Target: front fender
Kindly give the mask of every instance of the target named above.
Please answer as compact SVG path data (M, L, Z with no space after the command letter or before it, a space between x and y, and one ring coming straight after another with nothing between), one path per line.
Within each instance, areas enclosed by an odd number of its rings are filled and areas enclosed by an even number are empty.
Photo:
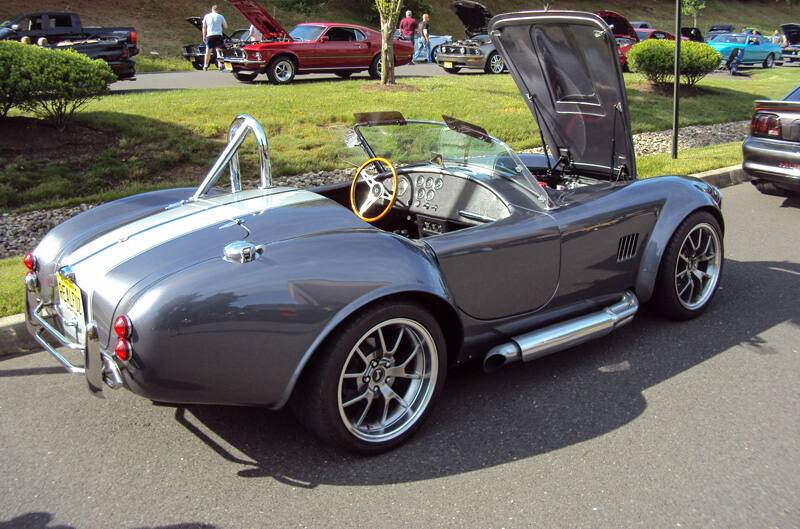
M425 246L393 234L371 229L355 229L325 233L268 244L259 260L242 264L228 262L218 258L205 261L164 279L140 293L120 311L129 315L135 330L132 340L134 359L124 368L123 377L130 390L152 399L167 402L254 405L278 408L285 404L304 367L322 343L341 322L366 305L385 296L402 293L426 293L452 303L433 256Z
M634 185L641 186L642 193L653 192L666 198L659 212L658 218L646 245L640 263L636 281L635 292L639 300L643 303L651 299L663 255L674 233L681 223L692 213L701 209L708 209L716 214L724 233L724 225L721 209L721 192L716 187L696 178L666 176L639 181Z

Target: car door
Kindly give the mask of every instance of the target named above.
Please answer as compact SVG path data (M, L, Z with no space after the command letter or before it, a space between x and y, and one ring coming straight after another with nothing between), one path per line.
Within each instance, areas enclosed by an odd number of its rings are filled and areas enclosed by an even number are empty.
M758 38L753 36L747 37L747 43L745 47L745 51L744 62L758 62L762 61L765 57L763 54L762 47Z
M337 26L331 26L327 30L320 38L318 49L319 51L316 62L318 68L329 69L342 69L355 68L359 66L358 56L364 54L363 50L366 46L366 43L357 41L355 30L352 28Z
M560 236L558 227L552 217L543 211L520 210L505 219L475 227L451 232L424 240L435 253L445 281L459 308L471 317L482 320L491 320L531 312L544 307L553 296L558 285L560 264Z

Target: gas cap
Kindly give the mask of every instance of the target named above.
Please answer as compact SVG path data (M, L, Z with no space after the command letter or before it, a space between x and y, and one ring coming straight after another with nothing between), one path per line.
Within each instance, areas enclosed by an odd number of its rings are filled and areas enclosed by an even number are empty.
M224 259L231 262L240 263L245 263L253 261L263 252L263 249L250 242L244 241L235 241L228 244L224 247Z

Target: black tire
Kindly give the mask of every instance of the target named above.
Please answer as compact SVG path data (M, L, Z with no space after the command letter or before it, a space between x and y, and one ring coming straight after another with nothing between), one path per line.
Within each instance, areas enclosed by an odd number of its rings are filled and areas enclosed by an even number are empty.
M392 449L409 439L418 429L429 414L445 383L447 362L446 342L439 325L430 312L416 304L405 302L384 302L367 308L346 322L329 337L306 368L293 394L290 404L299 422L321 439L338 447L365 455L372 455ZM378 441L359 438L352 432L340 410L340 377L354 357L352 351L371 330L382 323L399 319L412 321L426 330L430 339L435 343L435 353L431 350L431 366L436 357L436 378L428 383L426 404L418 409L405 427L391 439ZM386 342L392 342L393 338L387 337ZM376 401L382 397L376 393ZM384 404L393 400L383 400ZM373 403L370 399L367 408Z
M293 59L287 56L277 56L269 64L266 71L269 80L274 84L284 85L292 82L296 74L297 66Z
M773 68L775 65L775 58L774 54L770 53L765 60L761 66L765 69Z
M250 83L254 81L258 74L258 72L250 72L234 71L233 74L236 80L246 83Z
M443 68L447 73L452 74L458 74L461 70L461 68L459 67L455 67L449 68L443 67Z
M196 70L203 70L204 65L202 62L192 61L191 62L192 67Z
M377 80L381 78L381 59L380 55L376 55L373 59L370 65L368 72L371 79Z
M335 75L340 78L343 79L349 79L353 74L353 72L349 71L345 72L336 72Z
M498 52L494 51L488 55L484 68L484 72L488 74L502 74L505 70L505 66L503 61L501 57ZM499 61L501 67L497 70L494 64L495 61Z
M438 56L439 50L439 46L435 46L431 51L430 57L428 58L430 63L432 64L436 64L436 57Z
M661 261L654 291L653 304L657 311L669 318L679 320L687 320L697 317L705 311L712 301L721 281L724 259L724 247L722 230L716 218L710 213L706 211L698 211L687 217L680 225L673 235L665 251ZM705 229L706 226L712 228L717 236L714 244L719 244L715 251L719 253L719 258L715 270L716 278L707 295L701 297L703 303L695 307L689 307L679 298L678 285L678 265L679 255L688 235L696 229ZM690 296L694 295L696 277L690 273L683 277L693 283ZM701 291L703 291L701 279Z
M782 197L790 197L794 195L786 190L779 187L773 183L760 180L754 180L753 184L759 192L766 195Z

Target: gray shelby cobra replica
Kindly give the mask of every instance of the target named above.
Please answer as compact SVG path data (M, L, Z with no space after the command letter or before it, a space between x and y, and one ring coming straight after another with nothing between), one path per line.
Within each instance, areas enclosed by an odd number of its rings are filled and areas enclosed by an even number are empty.
M516 361L528 361L608 333L632 320L642 302L651 302L669 318L692 318L705 310L719 285L723 262L723 222L719 190L697 179L668 176L638 181L624 86L613 35L603 21L592 14L554 11L507 14L492 20L492 36L539 125L549 156L522 158L478 127L448 117L444 123L405 120L399 113L361 114L346 141L352 149L363 149L367 159L351 182L307 191L271 185L267 139L258 123L246 115L234 120L226 147L197 190L176 189L140 194L97 207L54 228L27 259L27 310L31 333L71 372L84 373L91 393L100 396L104 387L124 388L154 401L280 407L290 402L300 420L319 436L353 450L371 454L404 442L420 425L443 390L446 368L480 358L488 371ZM254 135L260 152L260 187L242 191L237 152L246 136ZM224 171L230 176L230 190L214 186Z

